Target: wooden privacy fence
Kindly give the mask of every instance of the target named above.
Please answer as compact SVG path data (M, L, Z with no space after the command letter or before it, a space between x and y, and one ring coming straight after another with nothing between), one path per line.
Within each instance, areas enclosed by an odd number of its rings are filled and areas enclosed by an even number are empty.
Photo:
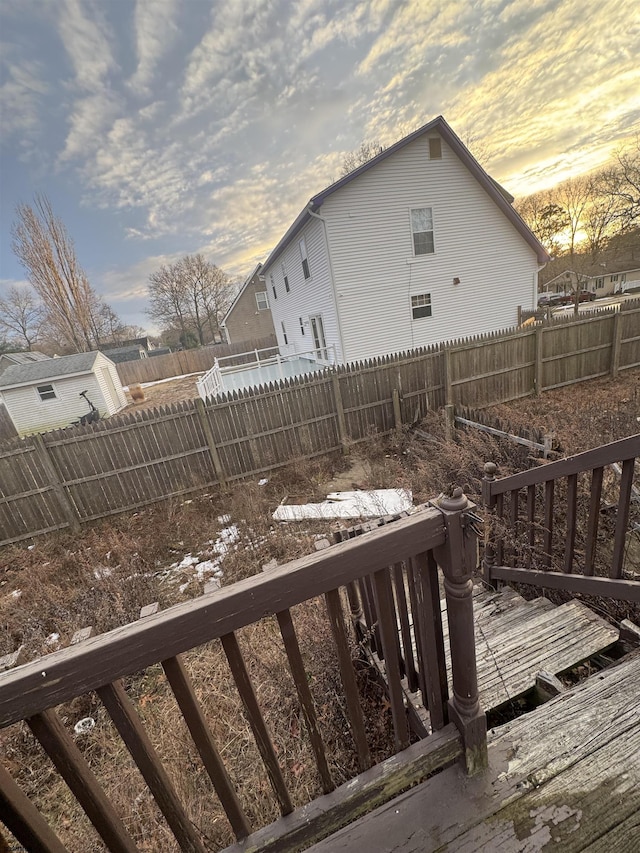
M75 427L0 444L0 546L140 507L154 502L271 471L276 468L338 450L377 434L386 434L448 404L481 408L599 376L616 376L619 371L640 366L640 301L627 302L619 312L599 313L593 317L553 321L548 325L504 332L339 367L320 373L220 396L204 403L200 399L153 410L125 413L87 427Z
M153 382L172 377L206 371L213 365L216 358L227 357L246 352L248 350L261 349L278 346L274 335L265 338L233 344L217 344L189 350L179 351L138 360L119 363L115 365L123 386L139 383Z
M486 767L486 719L479 706L474 637L471 575L475 566L476 538L465 517L473 508L459 492L372 533L242 581L46 656L0 676L0 728L25 721L110 851L134 851L140 838L133 838L90 765L96 757L82 752L82 741L74 740L63 709L57 713L56 706L95 691L104 709L135 762L181 850L204 852L205 845L198 814L189 815L166 768L153 745L159 733L145 729L141 702L135 702L135 681L158 662L233 831L240 840L257 828L257 833L233 850L302 849L461 756L470 774ZM269 782L282 815L290 815L285 824L275 823L262 832L251 823L210 729L205 698L199 700L189 669L188 652L219 639L261 758L264 780ZM282 756L277 753L238 639L238 631L275 613L281 636L280 667L290 672L306 727L319 784L326 795L295 814ZM343 692L341 698L361 777L336 789L291 611L295 606L322 596ZM347 586L351 603L358 600L358 588L376 610L378 642L385 658L397 760L372 769L368 722L362 710L341 599ZM30 850L62 851L67 849L7 769L0 763L0 812L10 831ZM410 643L397 627L412 620L418 655L411 658L416 682L429 709L431 735L409 748L409 727L401 677ZM443 568L450 641L452 695L449 699L437 566ZM412 593L408 606L403 583L393 583L404 570ZM242 721L230 719L229 737L236 736ZM183 772L194 773L185 755Z

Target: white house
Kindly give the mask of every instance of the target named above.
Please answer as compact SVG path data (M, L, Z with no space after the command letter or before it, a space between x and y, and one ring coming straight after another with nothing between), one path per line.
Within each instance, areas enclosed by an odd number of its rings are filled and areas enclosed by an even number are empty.
M127 402L115 365L101 352L88 352L10 366L0 374L0 395L19 434L25 435L69 426L91 411L87 397L103 417L112 415L126 406ZM86 391L86 399L81 393Z
M323 358L344 362L411 349L449 339L506 328L517 323L518 307L533 308L537 300L538 272L550 257L511 205L513 199L482 168L441 116L393 145L311 199L270 254L262 269L279 344L284 353L314 350Z
M558 293L567 292L578 289L593 292L598 298L627 292L640 290L640 268L636 266L630 269L626 263L618 263L614 262L604 263L592 263L577 271L568 268L547 281L544 285L544 292Z

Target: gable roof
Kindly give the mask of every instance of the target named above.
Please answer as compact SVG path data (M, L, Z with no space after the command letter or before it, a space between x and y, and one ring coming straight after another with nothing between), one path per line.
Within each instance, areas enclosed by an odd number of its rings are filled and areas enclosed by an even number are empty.
M91 372L96 360L101 354L97 352L86 352L23 364L18 364L8 367L0 376L0 390L27 385L42 381L54 380L73 375L79 375Z
M392 145L365 163L312 197L270 254L263 266L263 271L270 267L281 252L311 218L311 212L316 213L328 197L364 173L412 142L428 133L437 132L481 185L490 197L534 251L540 264L550 261L550 256L511 204L514 198L489 176L450 127L441 115L433 120Z
M224 326L227 319L236 306L244 292L258 272L262 269L262 264L258 263L256 267L244 282L237 293L220 323L220 326Z

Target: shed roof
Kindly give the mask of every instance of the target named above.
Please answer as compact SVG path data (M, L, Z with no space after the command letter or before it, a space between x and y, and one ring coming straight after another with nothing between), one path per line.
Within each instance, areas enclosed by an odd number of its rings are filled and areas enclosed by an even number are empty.
M428 133L438 133L483 187L487 193L536 253L539 263L543 264L550 260L550 256L511 204L513 197L492 178L486 172L450 127L441 115L387 148L367 162L332 184L311 198L268 257L263 266L263 274L269 268L282 251L311 218L310 211L317 212L328 197L411 142Z
M0 376L0 390L5 390L9 388L32 384L39 382L58 379L68 376L91 372L96 360L101 354L97 352L86 352L23 364L18 364L8 367Z

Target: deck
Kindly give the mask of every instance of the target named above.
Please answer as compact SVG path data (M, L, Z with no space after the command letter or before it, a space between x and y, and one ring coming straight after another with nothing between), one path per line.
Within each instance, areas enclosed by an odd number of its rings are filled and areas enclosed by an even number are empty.
M431 851L529 853L548 851L603 853L635 853L640 847L640 650L614 666L597 674L535 710L489 733L489 770L485 775L469 778L458 764L447 769L309 849L315 853L338 853L342 851L366 851L370 853L427 853Z

